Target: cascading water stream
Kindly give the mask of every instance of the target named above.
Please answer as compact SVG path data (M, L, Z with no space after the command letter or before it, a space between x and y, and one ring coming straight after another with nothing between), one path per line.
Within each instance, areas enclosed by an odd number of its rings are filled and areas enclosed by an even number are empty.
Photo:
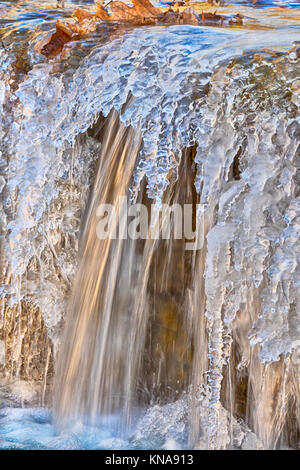
M54 417L59 430L66 432L79 421L96 426L113 426L116 416L124 437L131 435L139 447L153 435L172 435L162 428L173 428L178 445L200 448L298 447L300 430L300 393L298 356L300 336L299 301L299 65L297 44L289 54L293 41L299 40L299 29L263 30L172 26L123 30L106 44L98 45L95 37L70 49L59 65L55 60L43 62L33 47L28 51L34 65L16 87L7 81L13 57L3 50L1 104L3 116L1 167L3 171L1 244L7 255L2 255L3 317L8 323L11 314L20 319L25 308L38 308L55 351L46 343L43 378L44 396L52 361L56 362ZM111 204L124 215L124 196L131 202L158 209L161 204L193 204L193 221L198 223L202 241L195 250L185 250L187 239L163 240L161 235L169 219L154 219L153 233L160 233L159 237L131 239L127 235L128 223L123 216L117 228L109 225L112 237L100 241L97 231L100 204ZM14 371L24 372L15 346ZM182 423L182 437L172 420ZM66 322L61 335L62 317Z
M184 275L174 294L172 257L176 257L176 250L170 240L164 259L159 265L162 279L154 280L154 291L176 299L175 304L184 320L180 332L186 331L185 354L194 356L186 366L190 370L181 381L186 386L190 383L195 390L203 387L203 402L207 401L207 410L204 414L203 424L208 425L203 446L217 448L229 445L224 433L227 426L220 400L224 369L230 356L234 318L241 308L245 309L246 332L240 324L237 329L243 340L257 319L261 308L260 291L263 281L264 261L267 256L272 260L272 252L268 255L269 241L258 242L256 233L268 222L264 212L271 202L271 198L263 190L273 167L274 179L283 171L284 156L287 152L294 156L298 146L298 137L287 133L293 121L288 124L285 116L276 121L263 110L257 114L255 126L259 133L253 149L252 132L246 142L245 129L236 129L242 111L244 95L238 108L236 102L240 99L234 87L240 76L226 89L227 99L218 97L224 85L224 67L221 67L209 90L202 89L202 100L206 95L206 101L195 116L198 120L198 128L185 143L186 147L196 143L198 148L195 158L198 168L195 184L202 201L207 205L204 230L207 242L191 263L192 286L188 285ZM146 377L151 373L156 386L161 387L160 366L169 359L163 350L155 370L142 370L146 344L154 333L147 326L151 308L155 321L172 309L172 299L164 305L162 314L151 302L151 273L155 252L165 253L156 240L147 240L141 254L138 242L129 247L122 237L111 248L111 261L105 262L108 273L93 274L99 270L99 260L110 256L96 256L95 242L103 250L103 242L97 241L95 212L100 202L96 197L96 205L92 207L93 219L87 219L88 240L82 242L86 249L92 249L95 269L82 254L82 266L79 270L79 285L75 280L75 292L86 292L86 287L80 288L81 282L93 282L90 296L83 295L84 303L79 317L93 332L84 333L85 329L73 321L82 302L76 296L69 317L71 326L66 327L66 349L73 352L70 357L62 351L57 404L59 417L83 417L96 420L99 412L110 413L128 406L128 400L138 402L136 395L139 383L146 384L151 398L154 392ZM250 349L235 337L245 368L249 368L249 398L251 410L247 419L267 447L274 447L280 435L286 418L281 408L288 406L287 397L282 397L271 407L266 407L265 400L269 403L277 386L281 395L286 386L285 371L278 381L273 371L259 365L255 356L246 358ZM123 145L115 147L119 141L115 136L109 146L104 139L104 149L112 147L120 166L117 171L122 173L125 187L115 183L112 172L101 171L108 192L117 187L128 197L129 182L132 178L136 181L136 149L127 158L133 161L129 175L122 170ZM191 412L191 441L193 446L199 442L201 417ZM240 262L242 238L255 260L243 273L241 269L250 255ZM243 214L244 204L247 208L243 225L237 229L233 224L235 210ZM158 152L162 151L161 146L155 153L155 161L147 160L147 167L151 169L150 178L157 185L157 179L152 177L156 170ZM173 201L172 185L164 191L163 203ZM212 109L210 101L214 104L218 100L229 107L224 111ZM279 147L275 137L271 140L266 137L270 133L275 136L281 132L281 142L287 142L285 147ZM95 191L107 202L104 189L97 182ZM115 161L106 150L102 151L100 160ZM94 307L92 300L96 293L104 298ZM182 157L174 155L174 162L182 160L185 166L186 153ZM297 387L296 382L289 393L296 399ZM125 266L127 285L119 276ZM208 360L200 358L207 343ZM211 136L205 141L203 129L210 130ZM251 199L256 222L250 218ZM176 354L176 334L173 340L173 356ZM106 303L109 298L114 299L115 307ZM118 192L111 202L117 207ZM237 174L233 175L234 163L239 167ZM282 66L290 69L290 63L282 61ZM241 287L238 295L235 287L239 281ZM144 141L139 154L143 154L146 145ZM127 117L130 109L130 104L123 113ZM105 356L110 364L106 365L101 362ZM160 169L159 178L167 175ZM161 187L166 187L166 180L162 180ZM274 425L280 416L282 423ZM98 320L89 320L94 314ZM285 190L280 198L286 199ZM114 338L114 331L118 331L118 337ZM180 182L181 178L179 172L176 179ZM205 324L198 324L205 317ZM92 341L93 333L98 340ZM80 347L84 340L89 343ZM95 288L96 279L100 286ZM80 393L81 384L85 391ZM158 140L151 140L151 146ZM133 98L131 106L136 106Z

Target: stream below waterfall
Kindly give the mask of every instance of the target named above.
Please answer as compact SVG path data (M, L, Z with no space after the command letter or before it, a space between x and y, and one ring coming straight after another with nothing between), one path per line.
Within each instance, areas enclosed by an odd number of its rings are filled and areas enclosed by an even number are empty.
M230 1L215 7L226 18L222 25L169 24L134 27L128 24L106 30L98 28L79 40L68 42L58 56L47 58L39 52L38 44L55 29L56 20L67 20L78 6L93 11L94 1L66 1L63 9L54 0L0 1L0 449L300 449L300 192L300 1ZM161 205L191 205L194 235L202 232L199 246L186 249L187 240L162 237L165 219L154 219L158 237L140 236L129 240L123 218L118 223L118 238L108 222L109 238L99 239L99 206L110 203L120 213L124 197L130 206L160 210ZM201 12L204 2L188 2ZM165 9L172 3L155 2L155 6ZM235 23L236 14L243 16L243 24Z

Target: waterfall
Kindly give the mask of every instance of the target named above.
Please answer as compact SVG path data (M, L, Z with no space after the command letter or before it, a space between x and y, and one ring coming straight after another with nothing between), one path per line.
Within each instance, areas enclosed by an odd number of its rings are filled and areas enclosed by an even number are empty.
M299 322L295 314L299 300L295 286L298 281L295 243L297 192L295 160L299 143L296 107L293 100L287 109L281 90L283 79L273 70L275 58L264 56L264 83L254 81L262 74L260 57L249 55L246 61L220 67L203 93L198 125L190 141L195 146L184 149L173 159L179 163L162 196L163 203L202 203L205 211L201 221L205 242L199 251L184 252L184 240L147 239L126 241L125 226L122 222L117 240L97 240L97 207L102 203L112 203L117 210L120 195L129 197L139 170L139 157L144 151L147 134L123 125L115 111L108 116L102 136L98 170L84 222L79 265L71 297L57 377L56 412L60 423L81 417L88 420L97 420L100 414L108 415L117 411L128 422L134 415L132 408L151 403L164 403L175 400L189 387L203 397L190 405L190 442L195 446L200 440L205 448L222 448L229 444L229 426L221 402L235 416L242 416L268 448L274 448L284 436L287 419L297 420L299 382L296 364L290 355L299 335ZM148 204L153 191L142 179L136 200ZM268 86L272 87L277 79L278 94L273 106L277 106L278 113L270 112ZM287 58L280 57L280 73L291 73L292 84L294 70ZM135 102L133 98L123 111L126 116ZM159 147L156 153L163 150L158 141L150 141ZM288 174L288 186L281 180ZM251 101L246 91L252 89ZM176 368L176 354L180 359Z
M42 384L42 405L46 401L51 374L55 367L53 402L54 420L58 430L65 432L79 421L97 426L116 422L122 436L149 436L167 416L183 422L189 448L209 449L262 447L268 449L299 446L300 424L299 350L300 346L299 247L299 66L296 29L279 37L275 30L258 31L187 26L156 27L124 30L97 47L93 39L68 50L59 62L41 60L33 46L28 52L33 64L25 77L17 75L10 81L16 58L3 49L0 68L1 158L0 255L1 265L0 334L6 325L6 374L26 379L35 375ZM126 200L129 208L139 204L158 215L161 205L191 205L193 225L202 242L193 249L186 250L187 238L162 238L170 219L158 216L152 220L153 236L128 237L128 224L122 203ZM110 204L121 217L116 226L108 224L109 236L105 239L98 238L99 206Z

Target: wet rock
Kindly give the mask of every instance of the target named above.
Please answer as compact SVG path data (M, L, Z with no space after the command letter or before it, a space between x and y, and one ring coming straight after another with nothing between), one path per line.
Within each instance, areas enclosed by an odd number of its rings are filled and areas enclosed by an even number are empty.
M51 384L51 378L53 374L52 345L47 333L43 318L39 310L22 301L19 305L11 307L5 301L1 301L4 314L3 319L3 323L0 319L0 399L11 401L15 404L20 404L24 403L35 404L42 399L43 382L46 391L47 386ZM29 385L34 381L36 385Z
M300 41L295 41L292 48L289 52L289 60L291 63L295 63L299 60L300 56Z
M300 79L296 79L292 84L291 89L293 94L291 98L291 101L297 106L299 106L300 102Z
M14 378L15 379L3 378L0 381L0 408L12 407L29 406L38 406L40 402L39 398L41 394L42 389L42 385L41 383Z
M246 436L242 443L241 448L243 450L263 450L263 446L261 442L253 432L249 431L246 435Z
M234 17L229 20L229 24L232 25L242 25L243 23L243 19L242 15L238 14L237 13Z

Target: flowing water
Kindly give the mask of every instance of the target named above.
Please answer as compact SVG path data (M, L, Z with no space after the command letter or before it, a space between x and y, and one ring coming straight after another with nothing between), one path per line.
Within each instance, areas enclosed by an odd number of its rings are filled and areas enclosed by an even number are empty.
M67 2L63 11L52 1L0 2L1 45L0 76L1 147L0 158L1 221L0 226L1 271L0 336L0 393L3 397L0 418L0 448L180 448L218 449L229 448L300 448L300 341L299 252L300 48L300 4L295 1L232 2L219 8L225 15L244 14L244 25L216 27L179 25L132 28L125 25L105 35L97 30L84 40L68 44L59 58L45 59L36 48L43 35L53 29L56 19L68 17L78 2ZM136 202L155 212L163 204L193 205L193 227L200 231L200 243L197 249L186 250L187 240L162 237L168 219L154 217L152 229L158 236L129 239L123 204L125 196L132 206ZM97 233L99 204L112 204L122 215L117 228L119 235L100 240Z

